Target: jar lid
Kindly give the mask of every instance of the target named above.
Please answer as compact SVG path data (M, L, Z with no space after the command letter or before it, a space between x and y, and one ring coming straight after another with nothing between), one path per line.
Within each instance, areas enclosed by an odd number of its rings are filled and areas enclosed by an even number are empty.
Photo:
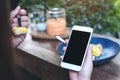
M49 10L47 10L47 14L48 13L52 15L61 14L65 13L65 9L63 8L53 8Z

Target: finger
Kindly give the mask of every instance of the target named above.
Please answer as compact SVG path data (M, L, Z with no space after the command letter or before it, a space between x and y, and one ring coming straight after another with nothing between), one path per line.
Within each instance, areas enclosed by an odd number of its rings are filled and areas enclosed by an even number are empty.
M68 43L69 41L70 40L66 39L65 42Z
M92 67L93 63L92 58L92 45L89 45L85 59L84 64L84 66L88 66Z
M20 10L20 15L24 16L27 15L27 11L23 9Z
M16 16L20 11L21 7L19 6L18 6L10 13L10 17L11 19L15 17L16 17Z
M66 47L63 47L64 52L66 49Z
M21 21L23 22L25 22L23 21L28 22L28 17L26 16L21 16Z
M21 22L22 26L24 27L28 27L29 26L28 22Z
M17 17L16 19L15 17L12 21L12 23L17 23L18 21Z
M18 24L14 23L12 23L11 26L14 27L18 26Z
M85 64L84 62L85 66L90 66L92 71L93 66L92 53L92 45L90 44L88 48L87 55L86 54Z
M60 59L63 60L63 56L60 56Z
M92 45L90 44L88 48L87 53L86 59L88 60L92 60Z

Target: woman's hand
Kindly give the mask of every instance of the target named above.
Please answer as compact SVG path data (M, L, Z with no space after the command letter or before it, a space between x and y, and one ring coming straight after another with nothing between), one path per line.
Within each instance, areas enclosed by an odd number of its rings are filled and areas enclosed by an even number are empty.
M22 10L20 6L17 6L13 11L12 10L10 14L11 26L14 27L20 27L18 23L18 17L17 16L19 15L21 19L21 25L24 27L28 27L28 20L27 11L23 9Z
M70 79L71 80L90 80L91 78L91 76L93 68L92 54L92 49L91 51L92 45L90 45L88 49L86 57L82 68L79 72L69 70L71 71L69 71ZM65 47L64 46L63 50L67 49ZM65 41L68 42L68 40Z
M19 15L21 19L21 22L22 27L29 27L28 26L28 18L26 10L20 8L22 7L19 6L17 7L12 11L11 11L10 15L10 19L12 28L14 27L21 27L21 26L19 26L18 19L17 15L18 16ZM26 35L25 33L24 35L20 35L16 36L14 35L12 39L13 41L13 46L15 47L23 41Z

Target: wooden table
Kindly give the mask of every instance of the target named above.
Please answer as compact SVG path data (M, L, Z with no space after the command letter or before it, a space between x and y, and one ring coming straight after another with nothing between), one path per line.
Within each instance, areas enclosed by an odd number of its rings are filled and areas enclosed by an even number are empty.
M31 35L27 35L27 37L17 48L17 52L15 56L16 62L16 64L26 70L32 74L37 76L41 78L43 80L69 80L69 77L68 70L64 69L59 67L60 63L60 59L59 56L56 51L56 46L58 45L59 41L55 40L39 40L33 39L32 40ZM118 54L112 61L104 65L98 67L94 67L93 73L92 76L92 80L120 80L120 54ZM119 43L120 43L120 40L114 38L108 37L108 38L113 40ZM94 36L105 37L100 35L94 34Z

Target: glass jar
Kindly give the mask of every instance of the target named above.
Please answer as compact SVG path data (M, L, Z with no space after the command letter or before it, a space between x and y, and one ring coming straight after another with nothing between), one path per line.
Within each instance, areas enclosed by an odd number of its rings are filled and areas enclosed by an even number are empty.
M46 11L46 15L47 21L46 22L47 26L47 30L46 30L48 34L48 35L53 36L60 35L64 35L66 32L66 16L65 9L63 8L53 8L51 9Z
M32 30L43 31L47 30L46 29L46 25L45 16L46 16L43 10L39 9L35 9L30 13L28 14L29 18L30 26Z

